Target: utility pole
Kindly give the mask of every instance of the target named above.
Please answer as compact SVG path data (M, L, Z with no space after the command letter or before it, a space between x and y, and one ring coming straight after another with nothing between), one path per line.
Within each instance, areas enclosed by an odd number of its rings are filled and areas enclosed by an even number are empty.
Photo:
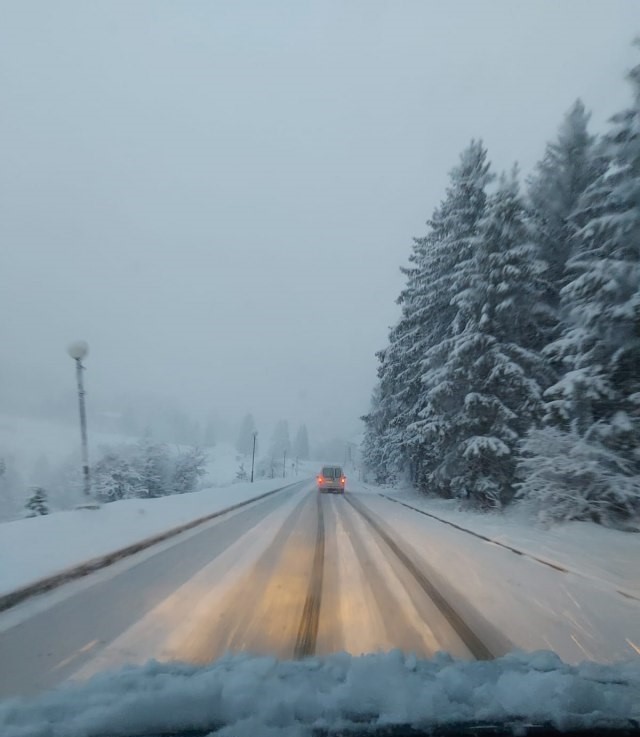
M286 476L286 448L283 453L283 478L287 477Z
M85 392L83 384L83 375L84 367L81 360L88 354L88 345L83 341L79 341L69 346L68 353L76 361L76 375L78 392L81 438L81 443L84 495L87 500L91 497L88 451L88 444L86 414L85 401Z
M257 431L253 431L253 445L252 456L251 479L251 483L255 482L254 481L254 467L255 457L256 443Z

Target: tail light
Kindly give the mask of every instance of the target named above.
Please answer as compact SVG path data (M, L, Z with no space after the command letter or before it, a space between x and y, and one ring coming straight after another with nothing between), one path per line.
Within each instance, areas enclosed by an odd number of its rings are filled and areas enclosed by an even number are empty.
M341 479L341 483L344 484L345 484L346 480L346 477L342 477Z
M322 476L318 476L317 479L318 483L322 483L323 482L323 478Z

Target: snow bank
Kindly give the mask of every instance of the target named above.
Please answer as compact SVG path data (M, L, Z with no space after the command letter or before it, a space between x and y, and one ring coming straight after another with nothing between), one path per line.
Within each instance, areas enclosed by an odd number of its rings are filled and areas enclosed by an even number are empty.
M255 483L239 483L224 487L209 488L199 492L148 499L128 499L106 504L95 510L75 510L55 513L45 516L17 520L0 524L0 595L4 594L97 557L102 556L207 515L291 483L300 479L266 479Z
M625 726L640 716L640 665L631 663L608 666L585 663L572 668L552 653L512 654L494 661L475 662L457 661L442 653L428 661L395 652L355 657L343 654L292 662L245 655L228 656L204 668L181 664L161 664L153 661L142 667L101 675L82 685L68 685L40 697L8 701L0 704L0 730L4 737L86 737L101 735L121 736L222 728L216 735L231 737L262 735L310 736L313 729L357 727L361 733L369 726L412 725L422 729L450 723L509 722L550 723L559 729Z

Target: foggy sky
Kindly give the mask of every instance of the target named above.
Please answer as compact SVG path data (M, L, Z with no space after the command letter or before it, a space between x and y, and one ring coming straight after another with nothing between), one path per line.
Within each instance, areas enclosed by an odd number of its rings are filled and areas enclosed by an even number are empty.
M640 30L640 3L633 0L494 0L459 2L348 0L335 1L215 0L75 2L0 2L0 379L12 396L57 396L71 388L74 374L64 347L78 337L90 342L87 378L90 395L105 406L135 394L169 399L199 416L214 410L234 421L250 410L261 426L281 418L309 424L312 439L357 431L375 379L375 351L383 347L398 310L394 302L403 283L399 269L445 190L448 172L471 137L483 137L496 171L519 161L525 173L540 156L576 96L592 110L594 130L630 100L623 73L638 60L630 41Z

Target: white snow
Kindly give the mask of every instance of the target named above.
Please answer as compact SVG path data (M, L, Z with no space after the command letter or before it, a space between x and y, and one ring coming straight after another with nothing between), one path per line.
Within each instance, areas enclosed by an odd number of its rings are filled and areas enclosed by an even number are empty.
M92 559L115 551L166 531L301 479L294 477L286 479L280 478L234 484L226 487L212 487L199 492L148 499L127 499L103 505L98 509L79 509L7 522L0 525L0 595L14 590Z
M547 527L537 523L524 505L517 505L500 513L478 513L460 510L457 501L427 497L411 489L396 489L362 485L362 489L375 494L382 493L421 510L535 557L566 568L587 578L607 583L613 588L620 589L640 598L640 535L608 528L589 522L570 522Z
M608 663L640 657L640 600L625 588L637 588L638 535L602 531L611 534L600 537L595 525L583 527L565 547L552 534L546 546L544 531L530 527L527 538L525 524L503 523L496 517L493 537L518 549L526 542L530 554L518 555L506 549L373 494L360 497L386 526L390 534L412 548L421 568L458 613L485 642L506 637L513 648L531 651L548 648L568 662L577 663L585 659ZM468 528L478 531L490 522L482 522L478 515L455 513L450 508L447 516L459 526L466 519ZM624 564L615 571L613 554L606 561L613 570L597 566L597 550L606 558L606 539L617 541L612 547ZM567 571L557 570L535 559L541 554L551 559L562 552L567 560ZM616 587L622 581L625 589Z
M26 515L24 505L29 495L29 487L36 484L48 487L50 482L57 486L61 475L65 471L80 469L79 451L80 439L78 426L34 418L14 416L0 413L0 458L8 462L10 470L14 476L9 499L0 499L0 524L7 519L15 519ZM251 469L251 457L242 457L230 443L219 442L212 448L204 448L207 457L206 472L199 485L203 489L213 486L228 486L234 483L241 461L248 475ZM103 455L106 448L116 448L136 444L141 438L115 433L96 432L89 427L90 463L94 464ZM52 510L73 508L82 500L69 493L49 493L49 503ZM316 464L301 462L298 466L300 476L314 473ZM187 447L168 444L170 448L183 450ZM291 475L292 469L288 465L287 474ZM256 457L256 468L260 463L260 459Z
M360 734L369 726L414 725L422 729L450 723L550 723L561 729L627 726L640 716L640 663L607 666L585 663L571 667L549 652L515 653L493 661L459 661L441 653L429 661L395 652L354 657L344 653L294 662L245 655L227 656L202 669L187 664L150 662L144 666L101 675L82 685L67 685L37 698L6 701L0 705L0 730L4 737L93 737L106 734L120 736L214 729L219 737L247 737L257 735L283 735L299 737L312 734L312 729L357 727Z

